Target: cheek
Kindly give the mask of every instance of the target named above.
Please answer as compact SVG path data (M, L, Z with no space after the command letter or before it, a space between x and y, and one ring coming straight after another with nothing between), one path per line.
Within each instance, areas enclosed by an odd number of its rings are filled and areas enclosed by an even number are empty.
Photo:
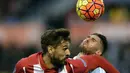
M65 57L65 52L61 51L59 52L55 52L55 57L61 59L59 60L63 60Z
M88 48L89 46L89 49L93 49L92 50L98 47L98 44L96 43L91 43L93 44L89 44Z

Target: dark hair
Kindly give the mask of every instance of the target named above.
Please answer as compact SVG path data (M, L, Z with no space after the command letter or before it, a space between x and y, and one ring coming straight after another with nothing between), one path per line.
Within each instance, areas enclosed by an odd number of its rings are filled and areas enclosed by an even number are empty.
M46 48L50 45L54 47L55 47L59 44L60 44L62 40L69 41L70 43L70 36L69 38L70 34L69 30L68 30L64 28L59 28L61 29L57 29L47 30L41 37L41 44L43 52L46 53L48 48Z
M103 46L103 51L101 52L105 53L107 51L108 47L108 43L107 38L103 35L98 33L94 33L91 35L96 35L97 36L101 39Z

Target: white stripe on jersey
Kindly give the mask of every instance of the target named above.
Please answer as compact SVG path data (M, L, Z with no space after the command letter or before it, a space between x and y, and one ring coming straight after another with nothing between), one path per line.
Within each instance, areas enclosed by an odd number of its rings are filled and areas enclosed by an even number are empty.
M40 65L39 64L35 64L34 66L33 64L34 73L44 73L44 72Z
M99 67L95 69L90 73L106 73L105 70L100 67Z
M72 71L74 73L74 69L72 64L70 64Z
M23 69L24 73L26 73L26 70L24 66Z

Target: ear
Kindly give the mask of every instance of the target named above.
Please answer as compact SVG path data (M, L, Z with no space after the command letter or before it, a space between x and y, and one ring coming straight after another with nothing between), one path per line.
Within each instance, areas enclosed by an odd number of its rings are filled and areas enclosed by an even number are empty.
M102 54L101 50L97 50L95 54L98 55L102 55Z
M48 53L51 54L55 51L54 50L53 46L49 45L48 48Z

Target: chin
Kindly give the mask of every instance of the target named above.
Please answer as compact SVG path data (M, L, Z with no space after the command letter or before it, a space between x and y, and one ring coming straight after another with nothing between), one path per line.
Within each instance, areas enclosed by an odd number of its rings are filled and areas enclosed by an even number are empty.
M58 68L63 68L64 64L63 62L58 64L55 66Z
M57 68L62 68L64 66L65 62L66 61L53 61L54 66Z

